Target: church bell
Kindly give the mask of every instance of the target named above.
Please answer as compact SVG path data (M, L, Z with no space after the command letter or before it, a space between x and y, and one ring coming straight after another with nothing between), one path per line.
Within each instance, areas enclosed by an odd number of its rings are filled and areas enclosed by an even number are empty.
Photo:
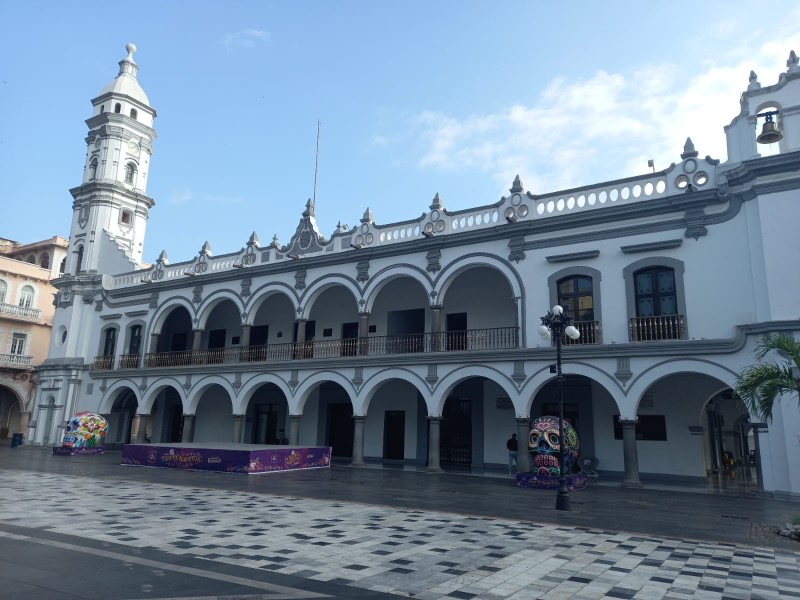
M763 144L771 144L779 141L784 138L782 133L781 133L773 119L773 114L767 114L765 117L765 121L761 132L757 138L757 142Z

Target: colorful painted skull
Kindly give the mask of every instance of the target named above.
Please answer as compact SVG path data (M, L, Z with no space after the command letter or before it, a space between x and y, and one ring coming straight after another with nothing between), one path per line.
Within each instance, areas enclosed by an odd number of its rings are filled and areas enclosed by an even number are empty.
M101 416L97 414L89 412L80 412L73 416L67 425L63 443L64 447L78 448L100 446L105 437L108 427L107 421Z
M538 476L549 476L556 477L560 475L559 462L560 443L559 438L559 418L545 415L534 420L531 427L528 446L532 457L532 470ZM568 422L564 421L564 435L565 441L564 454L565 474L569 475L572 471L572 467L577 459L579 447L578 437L576 431Z

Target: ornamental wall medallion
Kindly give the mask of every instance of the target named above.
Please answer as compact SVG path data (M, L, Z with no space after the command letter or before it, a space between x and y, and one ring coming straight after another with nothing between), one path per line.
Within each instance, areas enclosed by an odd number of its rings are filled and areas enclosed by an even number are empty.
M295 272L295 283L294 288L298 290L305 289L306 285L306 280L307 272L305 269L301 269Z
M435 249L427 252L426 258L428 263L426 268L426 272L435 273L441 269L440 261L441 257L441 249Z
M192 302L196 304L200 304L202 301L202 292L203 288L202 286L198 286L194 288L193 287L192 293L193 291L193 297Z
M241 282L241 297L246 298L251 295L251 289L252 279L249 277L245 277Z
M369 260L362 259L357 262L356 267L357 274L356 279L358 282L363 283L369 280L369 273L368 273L370 265Z
M510 260L518 263L526 258L524 247L525 242L523 236L515 236L510 239L508 245L511 251L508 257Z

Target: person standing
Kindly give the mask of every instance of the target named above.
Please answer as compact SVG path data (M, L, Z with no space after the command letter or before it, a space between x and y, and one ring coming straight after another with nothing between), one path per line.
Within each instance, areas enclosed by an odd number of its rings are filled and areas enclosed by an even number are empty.
M517 464L517 455L518 449L517 434L512 434L511 438L507 439L506 445L508 452L508 461L509 475L513 475L514 471L511 467L515 468Z

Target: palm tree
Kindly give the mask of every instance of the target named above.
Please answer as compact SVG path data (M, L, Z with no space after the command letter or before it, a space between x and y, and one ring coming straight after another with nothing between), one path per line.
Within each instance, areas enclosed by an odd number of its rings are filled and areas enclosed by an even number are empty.
M786 360L781 364L760 363L746 368L739 374L735 390L740 399L749 412L771 421L775 399L785 393L794 392L800 394L800 340L795 339L791 334L770 334L762 338L756 348L754 355L758 361L762 361L769 352L775 350Z

